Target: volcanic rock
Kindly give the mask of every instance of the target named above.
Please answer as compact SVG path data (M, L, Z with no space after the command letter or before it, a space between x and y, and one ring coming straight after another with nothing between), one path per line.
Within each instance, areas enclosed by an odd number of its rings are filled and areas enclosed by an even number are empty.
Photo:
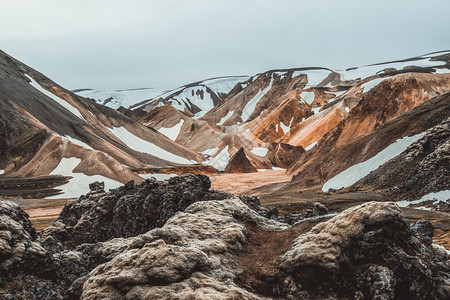
M28 219L28 215L15 203L8 201L0 201L0 278L9 277L15 274L18 270L29 270L41 274L49 271L45 260L47 257L47 252L40 244L36 242L36 232Z
M9 270L1 273L0 296L21 299L155 299L201 298L216 299L312 299L327 298L350 299L447 299L450 295L450 269L447 252L429 241L430 232L426 223L416 223L413 231L395 203L370 202L347 210L332 217L321 204L313 204L294 222L283 216L279 217L261 207L256 197L234 196L227 192L211 191L208 177L201 175L185 175L160 182L151 179L137 186L131 182L118 189L105 193L101 183L91 184L91 192L67 204L60 217L52 226L44 230L37 241L26 215L18 207L8 202L1 202L1 217L8 226L3 232L15 232L20 234L2 234L3 255L10 253L5 245L28 244L23 255L11 264L1 264Z
M158 182L153 178L149 179L138 185L130 182L119 188L105 193L100 183L91 184L91 191L76 201L71 201L66 204L54 225L44 230L41 238L44 239L48 236L59 237L61 242L74 246L84 243L94 243L117 237L129 237L144 233L156 227L160 227L178 211L182 211L191 204L197 201L204 201L212 199L221 199L229 197L230 193L209 191L210 185L209 177L202 175L193 175L188 174L178 177L174 177L164 182Z
M307 223L302 223L291 228L284 224L264 218L252 211L237 198L225 200L198 202L169 219L161 229L155 229L143 235L148 242L135 248L131 247L108 262L99 266L91 272L83 288L81 299L158 299L162 297L169 299L190 297L222 299L262 299L266 297L311 299L326 298L352 299L359 296L365 299L444 299L450 295L450 268L445 251L433 245L425 246L409 227L399 208L393 203L368 203L352 208L329 220L318 224L308 231L307 227L299 229ZM271 265L270 261L260 261L256 256L252 263L263 264L259 278L266 281L264 288L249 281L246 285L240 274L253 266L242 264L241 256L248 247L255 249L259 245L249 244L249 235L256 230L259 235L274 233L280 235L295 229L299 235L278 260L280 264ZM265 243L274 243L281 248L274 240L267 239Z

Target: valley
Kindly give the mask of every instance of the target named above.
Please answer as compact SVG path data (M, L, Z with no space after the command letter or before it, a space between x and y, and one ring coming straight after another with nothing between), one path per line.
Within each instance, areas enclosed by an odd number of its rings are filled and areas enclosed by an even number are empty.
M318 299L323 296L347 299L360 294L370 299L374 283L368 279L383 274L397 288L385 292L408 298L420 294L420 299L450 295L448 254L450 247L450 51L441 51L395 61L339 70L321 67L278 69L247 76L225 76L198 81L173 89L143 88L106 91L83 88L71 91L0 50L0 221L0 291L14 291L19 299L27 299L37 285L66 299L134 299L169 295L173 298L189 295L230 294L235 298ZM22 290L16 287L13 278L21 278Z

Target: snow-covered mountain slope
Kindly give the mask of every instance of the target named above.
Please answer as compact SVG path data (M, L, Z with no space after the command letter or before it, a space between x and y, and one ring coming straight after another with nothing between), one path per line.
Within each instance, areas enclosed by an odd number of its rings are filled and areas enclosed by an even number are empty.
M450 178L450 117L426 131L414 136L409 137L408 147L400 154L391 159L385 164L367 176L354 177L357 179L363 179L353 184L350 190L354 191L363 190L370 190L379 191L394 196L400 195L400 199L411 199L416 200L411 204L435 206L440 201L442 200L445 208L445 201L450 200L450 190L449 186ZM407 205L410 203L406 202L403 204ZM430 200L428 204L424 202Z
M201 117L217 105L221 103L225 98L238 84L239 88L240 83L245 81L249 78L245 76L238 76L234 77L227 77L215 78L189 84L168 92L162 94L147 101L141 102L131 107L134 108L138 108L146 111L150 111L155 108L165 105L170 105L189 116L196 118Z
M139 108L148 111L164 105L170 105L192 117L199 118L214 107L223 101L230 91L240 83L245 81L250 77L244 76L224 77L214 78L192 83L172 90L166 90L146 88L124 90L112 91L104 91L89 89L85 89L75 90L74 92L81 96L94 99L99 103L116 109L121 106L127 108Z
M161 132L176 132L176 142L203 155L211 156L207 163L216 156L220 158L213 161L214 166L218 166L217 160L222 161L219 168L223 170L230 159L242 148L238 161L249 159L256 169L281 167L279 159L268 159L272 152L262 158L251 151L255 148L274 149L282 145L306 148L309 152L318 145L321 139L343 122L351 122L353 125L343 130L339 143L345 143L369 132L376 127L437 95L447 92L449 88L447 70L449 52L442 52L404 60L339 71L323 68L303 68L269 71L253 76L230 91L224 101L215 106L200 118L192 118L186 113L177 114L168 107L173 105L152 108L147 105L148 112L138 121ZM295 160L300 150L295 150L296 155L283 153L283 157L289 157L286 163ZM351 114L356 107L358 112ZM182 96L187 93L178 91Z
M320 140L311 150L306 152L298 161L289 167L288 172L295 175L291 185L293 187L316 186L320 187L327 182L324 188L338 188L349 185L365 176L363 172L372 171L404 150L406 146L418 139L410 139L405 137L420 135L430 128L438 124L450 116L450 85L449 91L443 95L432 98L387 121L383 122L368 132L357 136L356 131L354 138L347 138L347 134L355 131L355 127L349 126L353 120L360 120L364 122L363 116L360 112L358 107L352 110L349 117L340 123ZM352 165L358 174L352 172ZM356 128L365 124L359 123ZM377 111L371 113L377 116ZM407 145L401 141L410 142ZM390 178L395 181L400 178ZM346 141L341 143L341 138Z
M83 97L88 98L94 99L97 103L116 109L123 107L127 108L136 104L144 101L158 96L165 93L166 91L161 89L149 88L140 88L136 89L132 89L111 91L106 91L91 89L86 89L74 90L73 92Z
M203 160L202 156L174 142L163 134L148 128L113 109L103 106L67 91L41 74L0 51L0 134L0 169L4 170L2 177L34 177L57 174L71 177L70 185L85 188L81 193L87 191L89 180L103 178L108 184L124 183L130 180L141 180L137 173L132 172L132 169L155 167L175 167L192 164ZM67 192L72 188L67 187Z

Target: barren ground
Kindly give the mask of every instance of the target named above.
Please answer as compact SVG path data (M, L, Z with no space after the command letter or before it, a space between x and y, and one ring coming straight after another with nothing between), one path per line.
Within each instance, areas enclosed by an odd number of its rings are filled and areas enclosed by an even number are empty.
M360 204L369 201L391 201L393 200L381 194L366 192L360 192L337 194L327 194L322 192L320 186L315 186L305 189L298 189L294 186L290 185L290 176L286 175L283 170L241 174L222 174L211 176L212 188L226 190L236 194L245 194L259 197L262 205L267 208L270 207L278 207L279 213L296 212L306 208L313 202L319 202L323 204L328 208L330 212L340 212L352 206ZM408 208L402 208L404 215L413 222L422 219L428 220L435 226L434 241L439 244L450 250L450 213L439 212Z
M255 173L211 175L211 189L226 190L235 194L244 194L259 197L262 205L266 207L277 207L280 214L290 212L296 212L306 208L313 202L320 202L326 206L330 212L340 212L352 206L369 201L388 201L392 200L381 194L364 192L336 194L326 194L321 191L320 186L316 186L305 189L299 189L289 184L291 176L285 174L285 170L271 170ZM58 216L68 199L8 199L22 206L30 216L30 220L38 231L52 224ZM430 220L435 227L435 233L434 238L435 242L450 250L450 213L423 210L407 208L402 208L403 214L413 222L422 219Z

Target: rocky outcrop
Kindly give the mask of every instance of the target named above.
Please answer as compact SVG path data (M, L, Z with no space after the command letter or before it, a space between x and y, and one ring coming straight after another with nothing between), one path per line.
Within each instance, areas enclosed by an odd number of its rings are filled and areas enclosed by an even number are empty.
M17 270L30 269L34 268L38 262L42 262L45 258L47 254L45 250L39 243L35 242L36 236L36 232L28 219L28 215L15 203L8 201L0 201L0 278L8 277L14 274ZM42 266L42 272L46 267Z
M63 285L57 278L57 269L50 254L44 248L40 243L36 241L36 232L28 219L28 215L15 203L8 201L0 201L0 299L55 299L50 297L63 292Z
M73 246L79 245L83 243L92 243L105 241L112 238L137 236L154 228L163 226L165 222L177 212L182 211L191 204L198 201L204 201L214 199L223 199L231 196L228 192L209 191L210 185L209 177L202 175L192 176L188 174L178 177L174 177L164 182L158 182L155 178L149 179L138 185L131 181L117 189L105 192L102 184L96 183L90 185L90 192L78 200L67 203L53 226L43 230L42 239L57 237L60 242Z
M284 224L263 218L248 208L237 197L228 200L200 202L193 204L184 212L173 217L160 229L156 229L145 234L147 241L143 246L128 249L109 262L94 268L84 286L82 299L158 299L162 297L169 299L189 297L223 299L260 299L274 296L291 299L334 297L341 299L352 299L356 297L363 299L443 299L450 296L450 272L446 252L435 246L425 246L420 237L415 235L398 207L392 203L368 203L348 210L341 214L302 233L294 240L292 245L279 259L279 265L269 266L270 262L266 262L265 274L260 274L260 279L266 277L266 285L263 290L258 286L249 286L236 278L252 266L242 264L240 257L245 247L257 247L257 245L248 245L250 232L257 230L259 234L277 232L281 234L294 229ZM254 263L264 263L254 257ZM266 244L274 243L274 240L266 240Z
M101 183L90 184L91 192L67 204L58 220L36 239L32 228L21 208L1 201L1 218L13 234L1 234L2 256L9 251L5 245L26 244L25 251L13 264L7 264L0 283L0 296L9 299L182 299L188 298L211 299L408 299L447 299L450 295L450 267L446 251L431 243L432 225L426 222L418 222L411 228L398 207L392 202L370 202L347 210L337 215L328 215L324 205L316 203L303 212L295 215L277 217L277 212L263 209L256 198L209 190L209 178L202 175L185 175L161 182L151 179L137 186L131 182L106 194Z
M289 144L281 143L270 143L268 150L268 157L271 163L275 166L283 168L287 168L299 159L301 155L305 153L304 147L298 146L293 146Z
M450 118L447 118L437 125L427 130L424 136L409 146L405 151L353 185L350 190L379 190L392 196L398 197L402 200L416 200L429 193L450 189Z
M121 299L125 298L136 299L169 299L190 297L224 299L240 298L259 299L255 295L232 282L239 271L239 265L235 263L232 252L241 250L246 241L245 234L246 230L245 226L237 222L236 218L265 224L266 228L287 228L273 221L261 222L263 218L251 210L239 200L235 198L227 200L218 201L198 202L192 205L184 212L171 219L161 228L146 234L148 241L145 246L127 250L108 263L93 270L84 286L82 299ZM131 272L127 270L127 266L136 266Z
M443 299L450 295L449 274L439 277L440 269L432 260L447 256L443 251L434 247L424 247L421 238L413 234L409 227L409 223L402 215L401 210L392 203L368 203L347 210L341 214L328 221L315 226L312 230L296 239L291 247L282 257L280 267L285 272L293 275L302 287L315 291L319 287L328 284L334 285L337 289L339 297L350 298L354 295L363 294L365 299L423 299L432 298ZM348 291L343 290L339 291L339 287L347 287ZM376 285L381 285L382 289L378 289ZM450 271L447 263L446 272Z

